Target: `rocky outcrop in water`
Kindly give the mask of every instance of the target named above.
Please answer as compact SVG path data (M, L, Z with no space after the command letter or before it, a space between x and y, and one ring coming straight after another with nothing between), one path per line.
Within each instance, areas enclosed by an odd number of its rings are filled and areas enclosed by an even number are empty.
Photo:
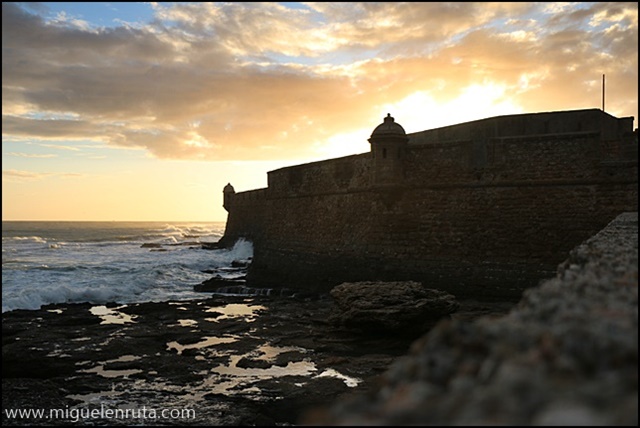
M398 359L382 377L380 384L373 393L339 401L324 411L318 411L308 417L304 423L332 425L638 425L638 213L625 213L616 218L603 230L571 251L568 259L559 266L557 277L526 291L520 303L504 317L483 317L474 321L456 320L442 322L413 344L409 356Z
M194 291L201 292L222 292L231 293L230 289L236 290L240 290L246 287L246 281L244 277L236 278L233 279L223 278L219 276L215 276L211 278L206 280L199 284L194 285ZM242 293L235 293L238 294L244 294Z

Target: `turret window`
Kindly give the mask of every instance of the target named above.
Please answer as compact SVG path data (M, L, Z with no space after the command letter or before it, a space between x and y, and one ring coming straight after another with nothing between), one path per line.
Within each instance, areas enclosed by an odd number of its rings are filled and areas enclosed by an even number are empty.
M383 158L385 158L386 160L387 154L387 149L385 148L383 148L383 153L382 151Z

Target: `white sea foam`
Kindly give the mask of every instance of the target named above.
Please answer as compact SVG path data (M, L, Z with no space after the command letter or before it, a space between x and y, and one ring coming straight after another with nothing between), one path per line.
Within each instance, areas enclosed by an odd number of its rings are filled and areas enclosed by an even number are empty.
M20 241L26 241L40 243L46 243L47 241L41 237L37 236L17 236L9 238L8 237L9 240ZM3 239L4 241L4 236Z
M241 237L234 245L228 253L225 261L231 262L237 260L246 260L250 259L253 255L253 246L252 242L245 239Z
M68 229L56 224L49 228L39 222L34 222L33 228L38 228L38 233L29 233L27 225L8 225L21 229L13 231L3 223L2 312L20 309L37 309L46 304L73 302L88 302L96 304L195 299L207 298L209 294L193 292L193 286L211 277L210 273L203 272L229 267L234 260L249 260L253 253L253 244L246 240L239 240L232 249L204 250L193 242L216 242L224 230L224 223L185 225L100 223L95 225L77 224L65 225ZM160 242L162 248L144 248L143 243Z

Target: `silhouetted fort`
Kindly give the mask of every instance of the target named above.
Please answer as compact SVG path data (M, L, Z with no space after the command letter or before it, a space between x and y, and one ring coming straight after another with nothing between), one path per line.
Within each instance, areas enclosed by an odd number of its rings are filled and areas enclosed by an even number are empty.
M638 134L633 129L633 117L616 118L597 108L494 117L408 134L389 114L370 136L371 152L284 168L268 172L268 188L236 193L230 184L224 188L224 208L229 212L222 245L231 245L241 236L254 242L254 257L247 277L249 285L288 287L325 291L344 281L375 280L413 280L463 296L489 297L519 294L525 288L554 275L557 266L571 249L600 230L622 212L638 210Z

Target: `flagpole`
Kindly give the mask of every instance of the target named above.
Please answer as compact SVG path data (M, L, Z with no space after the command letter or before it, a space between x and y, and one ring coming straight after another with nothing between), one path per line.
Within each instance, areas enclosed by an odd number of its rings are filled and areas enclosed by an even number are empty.
M602 77L602 110L604 113L605 109L605 74L603 74Z

